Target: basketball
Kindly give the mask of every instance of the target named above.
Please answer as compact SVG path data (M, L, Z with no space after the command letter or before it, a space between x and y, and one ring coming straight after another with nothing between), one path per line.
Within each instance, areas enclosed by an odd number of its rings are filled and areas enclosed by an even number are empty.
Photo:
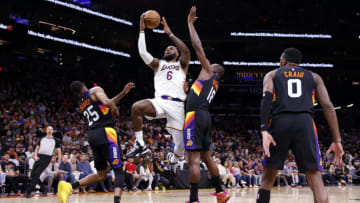
M160 15L157 11L153 10L149 10L147 11L146 11L144 19L145 26L150 29L153 29L159 26L160 22Z

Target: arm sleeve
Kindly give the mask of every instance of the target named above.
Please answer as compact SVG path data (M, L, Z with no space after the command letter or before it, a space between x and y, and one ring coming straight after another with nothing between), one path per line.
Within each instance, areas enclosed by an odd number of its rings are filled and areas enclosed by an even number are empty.
M150 53L147 52L145 38L145 34L144 32L140 32L139 37L138 44L138 48L140 56L147 65L151 63L152 62L154 58L153 57Z
M261 131L267 131L269 126L270 112L271 114L273 94L271 92L267 91L265 91L261 103L261 110L260 108L261 114L261 125L260 127Z

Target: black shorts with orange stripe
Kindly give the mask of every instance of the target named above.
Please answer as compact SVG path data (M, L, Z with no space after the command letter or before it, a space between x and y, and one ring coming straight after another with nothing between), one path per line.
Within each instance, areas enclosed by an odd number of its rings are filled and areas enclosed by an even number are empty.
M190 111L186 113L186 116L184 128L183 134L184 132L184 142L185 150L190 151L208 151L210 150L211 140L210 136L211 128L211 117L209 112L204 110L199 110L195 111Z
M275 169L282 170L284 165L284 162L290 150L294 153L295 159L300 172L303 173L309 170L314 169L322 171L322 165L321 154L319 148L317 130L311 114L307 113L281 113L272 118L272 121L270 131L276 143L276 146L270 145L270 158L264 156L263 163L264 166Z
M117 168L121 168L122 166L121 154L122 154L119 142L119 138L114 128L110 127L104 127L92 129L88 131L89 138L89 142L91 149L93 153L95 168L99 171L107 169L108 163L113 169Z

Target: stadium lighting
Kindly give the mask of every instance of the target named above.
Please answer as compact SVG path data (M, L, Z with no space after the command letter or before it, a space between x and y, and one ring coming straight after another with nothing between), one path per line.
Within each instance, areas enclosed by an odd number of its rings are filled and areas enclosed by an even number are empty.
M236 61L225 61L224 60L223 65L230 66L257 66L274 67L279 67L281 63L277 62L254 62ZM333 68L334 66L333 64L315 63L304 63L299 66L306 67L324 68Z
M339 107L335 107L334 110L338 110L341 109L341 106L337 106Z
M92 15L96 16L113 21L119 23L125 24L131 26L133 25L133 23L127 20L104 14L90 9L81 7L77 5L64 2L57 0L43 0L47 2L48 2L65 7L76 10L82 12Z
M94 50L121 56L129 58L131 57L131 55L127 53L110 49L92 45L81 42L80 42L73 40L65 39L44 34L32 31L33 30L28 30L28 35L37 37L62 43L76 46L80 47Z
M197 61L190 61L190 64L193 65L200 65L201 64L200 61L196 60Z
M153 29L153 32L156 33L165 34L165 31L163 30L157 29Z
M354 104L351 104L347 105L347 108L349 108L353 107Z
M231 36L240 37L258 37L277 38L300 38L319 39L331 39L332 37L332 35L328 34L311 34L303 33L305 34L286 33L266 33L262 32L256 33L235 32L231 32L230 34Z
M9 26L2 24L0 24L0 29L8 30L8 28Z

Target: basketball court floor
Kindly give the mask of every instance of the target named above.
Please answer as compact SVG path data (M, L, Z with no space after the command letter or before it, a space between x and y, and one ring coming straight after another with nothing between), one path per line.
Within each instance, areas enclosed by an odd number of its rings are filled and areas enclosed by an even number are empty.
M184 203L188 198L189 191L185 190L173 190L164 192L163 191L141 192L125 192L121 201L121 202L138 203ZM303 188L274 188L272 191L271 203L312 203L313 201L312 194L308 186ZM327 187L330 203L353 203L360 202L360 186L349 186L345 187ZM92 203L113 202L113 198L112 193L96 193L92 194L75 194L70 197L68 203ZM228 191L233 195L229 202L230 203L255 203L256 193L257 195L257 189L233 189ZM45 198L36 196L30 199L26 199L22 197L6 198L0 198L0 203L21 203L25 202L32 203L56 203L58 197L51 195ZM215 197L209 195L214 190L200 190L199 195L200 201L203 203L216 203Z

